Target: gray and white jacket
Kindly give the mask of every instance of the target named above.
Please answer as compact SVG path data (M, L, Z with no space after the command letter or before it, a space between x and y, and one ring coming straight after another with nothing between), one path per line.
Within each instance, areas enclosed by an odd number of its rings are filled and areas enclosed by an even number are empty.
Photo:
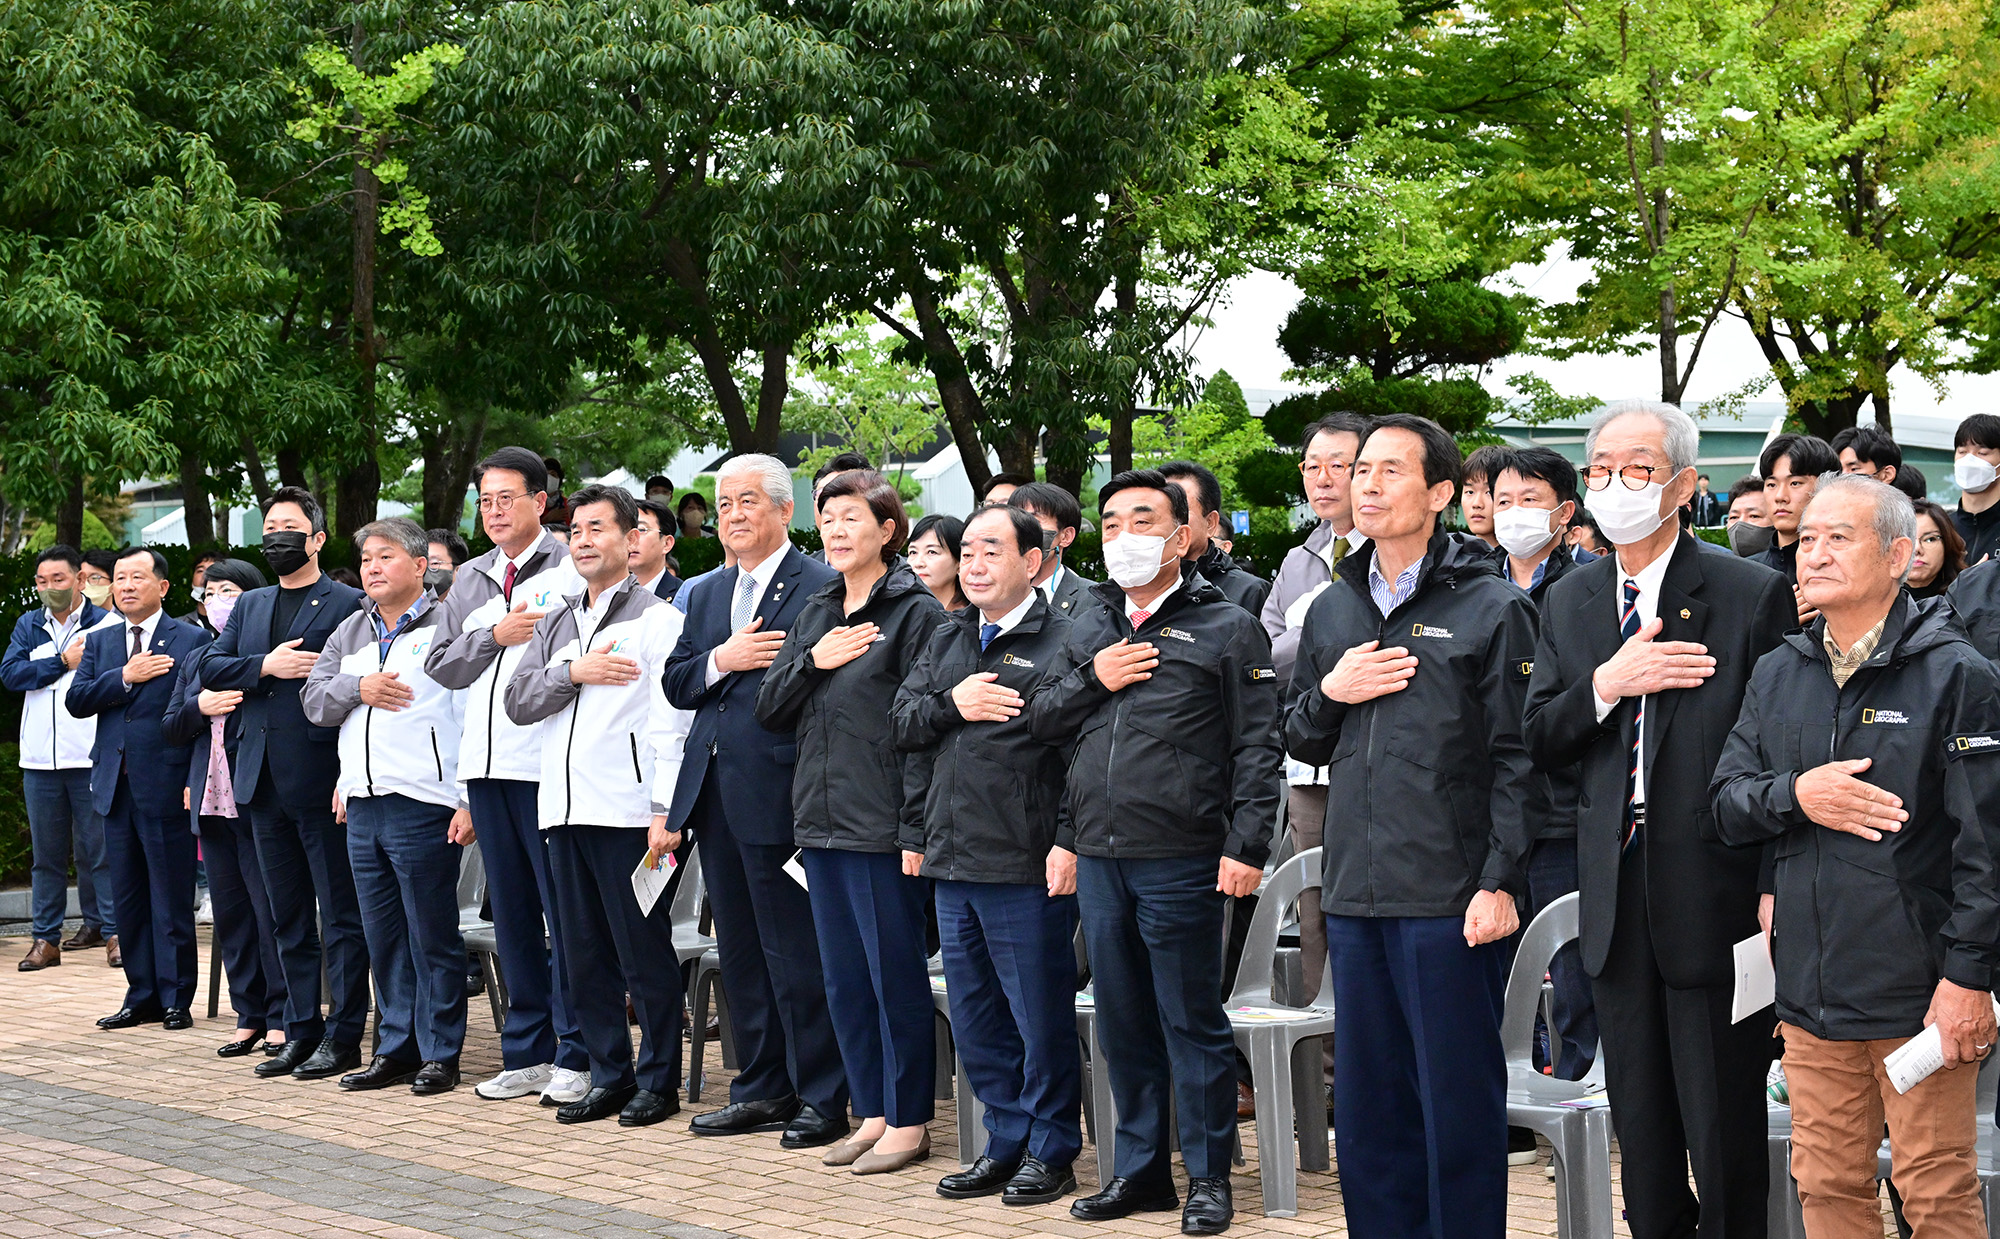
M517 726L535 729L540 752L538 811L539 826L584 825L644 828L671 803L693 714L668 704L661 679L686 617L628 576L589 606L584 589L567 596L537 624L503 693L505 713ZM611 651L638 662L639 678L628 686L578 685L570 679L569 662L609 644Z
M1286 706L1290 705L1290 688L1306 611L1317 596L1329 587L1333 576L1325 555L1335 536L1331 523L1321 520L1301 545L1290 550L1281 564L1259 616L1272 643L1272 664L1286 693ZM1327 784L1325 767L1313 767L1286 756L1287 781L1291 786ZM1367 541L1356 529L1347 534L1350 555Z
M378 605L365 596L362 609L348 616L329 638L299 694L306 720L317 726L337 727L340 767L336 790L344 800L398 794L426 803L455 808L465 804L457 771L462 716L461 695L442 686L425 671L426 659L441 631L439 602L426 590L411 610L411 617L383 647L377 636ZM363 704L359 690L363 676L390 671L416 695L408 707L392 711Z
M536 728L518 726L509 718L501 701L506 685L523 662L526 645L502 647L493 638L491 629L511 608L501 589L507 561L498 547L463 564L441 606L438 641L433 644L426 664L429 674L448 689L462 690L464 725L458 764L465 778L490 778L533 781L540 777L541 762ZM563 541L545 531L517 577L512 600L545 614L561 607L563 598L583 589Z

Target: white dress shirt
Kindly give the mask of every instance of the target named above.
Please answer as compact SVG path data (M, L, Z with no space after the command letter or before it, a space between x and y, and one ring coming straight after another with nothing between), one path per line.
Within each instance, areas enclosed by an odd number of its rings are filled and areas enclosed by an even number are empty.
M757 565L746 567L740 559L737 566L739 573L747 573L756 583L751 598L751 610L755 613L790 545L781 546ZM706 684L713 687L726 673L719 669L712 649L707 660L705 678ZM737 581L731 583L729 605L732 616L736 605L737 595L741 588L741 576Z
M164 613L164 607L155 610L148 618L137 625L141 630L141 650L150 654L154 638ZM117 626L123 662L131 657L133 623L121 618ZM127 682L126 689L129 693L139 685Z
M982 627L989 623L998 625L999 631L995 636L1003 635L1012 630L1025 618L1035 599L1035 593L1032 589L1018 605L997 620L989 619L982 610L981 615Z
M1667 569L1680 544L1677 539L1669 548L1635 576L1627 574L1619 563L1618 583L1612 599L1615 619L1622 624L1625 588L1628 581L1638 583L1638 592L1636 603L1641 629L1658 618L1660 594ZM1617 705L1617 700L1607 702L1593 690L1597 718L1601 723ZM1634 804L1645 805L1643 760L1634 781ZM1646 723L1642 720L1639 739L1640 751L1644 753Z
M1047 601L1053 604L1055 590L1060 583L1066 570L1063 564L1058 560L1055 569L1043 583L1035 588L1041 591Z
M1152 601L1145 609L1149 616L1158 612L1172 595L1182 587L1183 578L1176 577L1171 585ZM1124 613L1129 623L1135 612L1140 609L1128 593L1124 600Z

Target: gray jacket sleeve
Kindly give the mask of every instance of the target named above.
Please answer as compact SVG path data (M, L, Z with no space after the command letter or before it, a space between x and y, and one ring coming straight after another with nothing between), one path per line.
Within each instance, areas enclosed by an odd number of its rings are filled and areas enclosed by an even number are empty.
M570 607L548 612L537 624L533 635L525 646L521 662L504 690L504 707L509 718L518 725L529 725L558 713L580 695L580 687L570 679L568 661L553 667L547 665L551 652L575 636L575 621Z
M470 588L477 581L490 582L480 573L465 573L441 602L432 645L425 661L426 673L441 686L454 690L469 687L502 651L489 625L469 632L462 631L466 617L492 597L487 589Z
M359 688L360 677L339 671L342 660L363 648L373 639L373 619L366 610L350 614L328 639L300 690L301 707L308 722L321 727L339 727L349 714L362 705Z

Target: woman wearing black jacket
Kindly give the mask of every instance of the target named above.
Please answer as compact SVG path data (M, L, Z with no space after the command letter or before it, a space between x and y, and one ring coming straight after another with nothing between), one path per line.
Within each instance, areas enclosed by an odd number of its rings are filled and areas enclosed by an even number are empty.
M897 491L876 472L856 470L836 476L817 496L818 518L828 564L843 574L809 600L760 686L758 720L770 730L796 730L793 806L825 979L828 1006L861 1129L823 1158L830 1165L852 1165L857 1175L897 1170L928 1156L933 1101L933 1008L925 957L927 881L903 875L899 839L907 756L893 749L889 723L897 690L946 613L898 553L909 525Z

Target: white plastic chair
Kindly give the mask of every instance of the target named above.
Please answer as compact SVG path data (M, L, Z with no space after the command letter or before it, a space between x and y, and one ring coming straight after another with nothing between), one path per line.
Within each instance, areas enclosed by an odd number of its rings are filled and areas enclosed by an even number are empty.
M508 1002L505 980L499 964L495 928L481 915L486 898L487 884L482 855L478 843L463 846L457 894L459 928L469 957L477 963L484 981L496 1032L503 1031Z
M689 1014L688 1101L699 1101L705 1082L704 1060L707 1041L707 1015L712 1000L721 1026L721 1048L725 1067L734 1066L726 999L720 987L719 953L713 936L702 931L701 920L706 891L698 846L691 846L683 859L669 914L677 966L687 971L687 1003Z

